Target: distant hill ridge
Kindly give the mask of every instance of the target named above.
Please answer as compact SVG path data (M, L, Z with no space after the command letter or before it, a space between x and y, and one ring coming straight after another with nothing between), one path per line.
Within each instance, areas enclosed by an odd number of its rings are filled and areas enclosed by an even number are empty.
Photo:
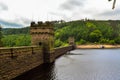
M110 26L115 29L118 30L120 29L116 29L120 27L120 20L85 20L87 21L81 20L77 20L75 21L66 22L64 21L60 23L56 21L55 23L54 21L55 31L59 29L61 29L65 27L66 27L70 26L68 27L72 26L73 29L77 28L78 26L81 27L86 26L86 23L89 22L93 23L96 27L104 27L102 26L107 27L105 26L109 27L107 26L111 27ZM3 35L19 34L29 34L29 31L30 27L26 27L22 28L3 28L2 31Z
M7 35L18 34L29 34L29 27L26 27L22 28L3 28L2 31L3 35Z
M55 47L64 46L68 45L68 38L70 37L74 37L76 42L76 44L80 45L83 44L94 44L92 43L97 44L120 44L120 20L107 20L109 21L103 20L76 20L78 21L63 22L65 21L61 22L54 22L55 36ZM22 28L6 28L2 29L2 32L4 36L3 39L2 39L5 46L23 46L30 45L31 37L29 31L30 31L30 27L26 27ZM24 44L21 44L22 43Z

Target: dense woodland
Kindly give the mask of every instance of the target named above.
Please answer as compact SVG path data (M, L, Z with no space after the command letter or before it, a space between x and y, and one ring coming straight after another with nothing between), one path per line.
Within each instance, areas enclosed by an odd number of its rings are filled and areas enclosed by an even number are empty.
M3 46L6 47L20 46L30 46L31 44L31 37L29 33L29 27L24 27L26 28L6 28L4 29L3 27L2 32L2 36L3 34L2 40Z
M2 27L0 25L0 46L1 48L3 44L2 43Z
M75 39L76 44L80 45L83 44L114 44L112 45L116 44L120 44L120 21L118 20L114 21L108 20L110 21L101 21L89 20L83 21L85 20L80 20L76 21L66 22L58 23L54 23L55 35L55 47L64 46L68 45L68 38L70 37L74 37ZM31 37L29 33L29 27L24 27L26 28L14 29L2 29L2 33L3 35L2 40L3 44L5 47L18 46L27 46L31 45Z

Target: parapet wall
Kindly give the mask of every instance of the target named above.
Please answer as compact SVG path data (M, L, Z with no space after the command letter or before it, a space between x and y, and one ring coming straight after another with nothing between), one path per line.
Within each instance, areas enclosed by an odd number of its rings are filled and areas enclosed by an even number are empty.
M42 52L41 47L20 47L16 48L0 48L0 80L9 80L21 74L22 73L27 71L38 66L43 63L43 56Z
M44 63L44 59L45 59L44 57L45 55L43 50L42 47L28 46L30 47L25 47L9 48L0 48L0 80L9 80L16 77L17 76L36 67ZM55 54L51 53L52 54L50 58L53 58L54 56L54 59L64 54L68 51L73 50L73 46L68 46L66 47L56 48L54 49L54 53Z
M55 58L56 58L64 54L69 51L73 50L75 48L72 46L68 46L64 47L61 47L55 48Z

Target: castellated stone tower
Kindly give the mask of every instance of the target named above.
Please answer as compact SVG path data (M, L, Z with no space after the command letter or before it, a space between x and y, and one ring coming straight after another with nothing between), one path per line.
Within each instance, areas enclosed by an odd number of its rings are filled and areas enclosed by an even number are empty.
M69 45L72 45L74 50L76 47L75 41L74 37L69 37L68 42L69 40Z
M69 45L74 45L75 44L74 37L69 37L68 42L69 40Z
M36 22L31 22L30 32L32 37L32 42L31 40L32 44L33 45L37 45L38 46L42 44L42 42L49 41L51 41L54 37L54 31L53 24L52 23L47 21L48 22L42 23L44 22L38 22L38 24L34 23Z
M41 22L39 22L36 24L35 22L31 22L30 31L32 39L31 40L32 45L38 46L42 46L43 47L44 61L46 63L53 62L54 60L54 28L52 22L46 21L45 23Z

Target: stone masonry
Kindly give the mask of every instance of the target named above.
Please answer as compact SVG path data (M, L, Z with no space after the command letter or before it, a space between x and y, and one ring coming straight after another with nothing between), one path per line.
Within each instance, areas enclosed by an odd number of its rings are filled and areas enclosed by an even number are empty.
M44 60L43 62L43 55L42 48L40 47L35 47L29 46L31 47L26 47L10 48L0 48L0 80L9 80L25 72L38 66L41 64L43 64Z
M52 23L47 21L48 22L42 23L44 22L39 22L36 24L35 22L31 22L30 28L30 32L32 37L32 39L31 41L33 46L21 47L2 48L0 48L0 80L9 80L16 77L17 76L23 74L23 73L32 69L44 63L49 63L54 62L56 58L60 56L65 54L66 52L74 49L73 41L75 40L71 39L70 40L70 46L58 48L54 48L54 30L53 25Z
M43 46L44 61L44 63L48 63L53 62L55 58L54 53L54 28L52 22L46 21L45 23L41 22L39 22L36 24L35 22L31 22L30 31L32 38L31 42L33 46L34 45L39 46Z

